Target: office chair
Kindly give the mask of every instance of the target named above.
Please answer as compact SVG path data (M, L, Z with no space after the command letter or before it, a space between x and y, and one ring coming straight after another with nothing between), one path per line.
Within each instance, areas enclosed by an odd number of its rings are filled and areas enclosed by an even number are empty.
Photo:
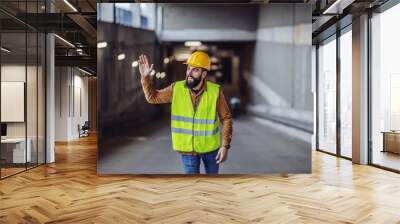
M79 138L81 137L85 137L89 136L89 130L90 128L89 121L85 121L84 125L81 128L79 124L78 123Z

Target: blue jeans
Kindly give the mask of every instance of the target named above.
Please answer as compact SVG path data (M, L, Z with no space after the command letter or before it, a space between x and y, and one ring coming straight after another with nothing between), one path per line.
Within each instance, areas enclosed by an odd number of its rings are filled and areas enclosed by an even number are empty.
M216 161L215 157L217 156L218 150L216 150L211 152L197 155L187 155L181 154L184 171L185 174L200 174L200 169L201 159L203 162L206 174L218 174L219 168L219 164L216 163Z

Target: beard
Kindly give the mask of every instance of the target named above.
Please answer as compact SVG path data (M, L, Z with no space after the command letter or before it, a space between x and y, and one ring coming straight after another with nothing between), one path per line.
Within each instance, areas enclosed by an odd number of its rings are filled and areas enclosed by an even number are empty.
M192 89L198 85L201 81L201 77L199 78L197 78L197 79L190 75L190 76L186 77L185 83L188 88L191 89ZM188 78L190 77L194 80L193 81L189 81Z

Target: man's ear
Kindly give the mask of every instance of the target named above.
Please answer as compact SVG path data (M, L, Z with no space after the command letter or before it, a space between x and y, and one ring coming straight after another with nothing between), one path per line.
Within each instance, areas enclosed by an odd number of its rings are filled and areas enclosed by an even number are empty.
M207 75L207 70L204 70L202 73L202 78L205 78Z

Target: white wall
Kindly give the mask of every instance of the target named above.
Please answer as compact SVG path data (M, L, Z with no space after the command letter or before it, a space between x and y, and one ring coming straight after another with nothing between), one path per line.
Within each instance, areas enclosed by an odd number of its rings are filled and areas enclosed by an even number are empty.
M36 85L36 81L32 83L32 77L29 76L32 74L36 75L36 67L32 66L28 66L15 64L11 64L7 65L1 65L1 81L11 81L26 82L25 78L26 74L26 68L30 85L33 84ZM25 137L25 127L26 122L8 122L7 129L7 137ZM36 121L36 113L28 113L27 118L29 123L28 126L28 138L30 132L31 134L30 128L33 127L32 121ZM27 103L33 102L34 97L36 101L36 89L28 88L27 97L28 95ZM7 110L7 108L1 108L1 110ZM27 112L31 112L30 108ZM34 104L35 108L36 108L36 103Z
M7 126L7 138L24 138L25 134L29 140L31 151L32 161L36 162L36 158L39 158L39 163L44 163L44 147L45 143L44 136L45 132L44 102L45 97L44 94L44 74L41 67L32 66L32 65L25 66L25 64L3 64L1 67L1 82L24 82L26 86L26 107L25 104L25 99L23 103L22 108L18 108L20 113L25 114L26 111L26 121L24 118L22 122L6 122ZM8 113L17 113L11 108L2 106L1 111ZM8 98L7 95L2 95L2 98ZM37 157L37 152L40 155ZM23 89L21 93L24 94Z
M73 83L75 91L73 92L74 96L73 95L74 101L74 108L71 110L73 111L72 116L71 125L72 129L71 130L71 134L72 138L77 138L79 134L77 128L78 124L83 125L85 121L88 121L88 78L86 75L85 77L81 76L82 73L75 74L77 70L75 70L74 79L74 83ZM81 109L81 112L78 110Z
M67 125L66 116L69 114L64 111L67 106L68 108L68 104L66 104L66 100L68 100L68 94L60 94L63 93L68 92L68 77L69 76L63 75L67 73L67 67L56 67L55 96L55 121L56 125L55 132L55 140L58 141L65 141L67 138ZM65 88L67 88L66 92Z
M26 69L25 65L21 65L16 64L12 65L2 65L1 68L1 81L18 81L25 82L25 76L26 72L25 69ZM12 123L7 123L7 137L25 137L25 131L26 123L24 122L10 122ZM32 67L28 67L28 71L32 69ZM1 108L1 110L5 110L8 108Z
M56 126L55 141L67 141L79 138L78 137L78 124L83 125L88 119L88 78L81 72L78 69L70 67L56 67L56 71L55 112ZM81 105L82 112L80 114L79 105Z

